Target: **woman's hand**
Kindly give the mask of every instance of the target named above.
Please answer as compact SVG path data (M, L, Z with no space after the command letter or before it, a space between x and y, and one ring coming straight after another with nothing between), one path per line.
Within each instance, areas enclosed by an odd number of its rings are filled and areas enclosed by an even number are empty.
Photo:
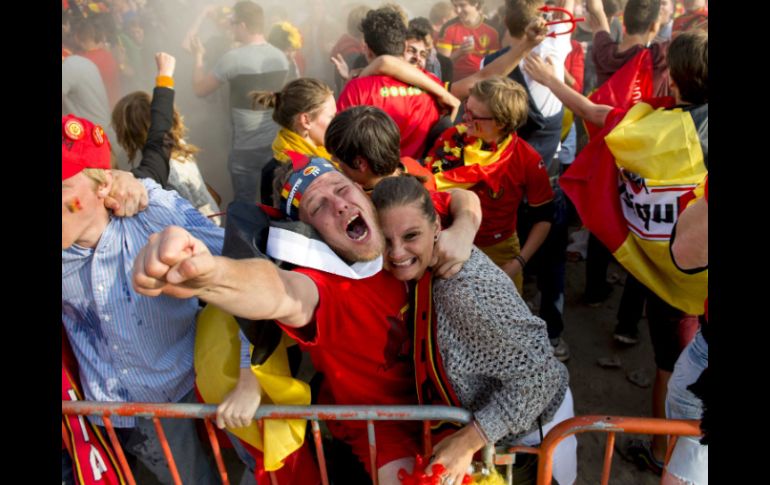
M446 469L442 475L442 484L461 485L464 477L468 472L472 461L473 455L485 445L485 440L479 433L474 424L470 423L457 432L442 441L434 447L434 454L430 464L426 470L432 470L433 465L440 464Z

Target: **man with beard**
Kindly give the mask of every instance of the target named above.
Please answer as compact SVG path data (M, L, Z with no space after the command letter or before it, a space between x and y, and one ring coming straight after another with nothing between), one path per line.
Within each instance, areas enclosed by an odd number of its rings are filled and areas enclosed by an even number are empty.
M310 354L316 370L326 375L317 400L322 404L368 404L391 405L416 403L413 365L411 361L411 344L404 317L408 307L405 285L381 270L384 240L371 202L361 189L323 158L295 162L281 191L280 208L287 218L308 223L324 241L308 239L293 232L278 242L284 248L294 243L295 249L285 251L303 254L304 264L293 271L284 271L264 259L238 260L213 256L204 244L179 227L171 227L152 237L134 263L134 288L147 296L168 295L183 299L196 296L235 315L255 320L274 320ZM378 477L381 484L398 484L397 473L400 468L412 469L414 456L419 453L420 423L376 423ZM329 421L329 428L334 436L348 444L369 472L367 431L364 422Z

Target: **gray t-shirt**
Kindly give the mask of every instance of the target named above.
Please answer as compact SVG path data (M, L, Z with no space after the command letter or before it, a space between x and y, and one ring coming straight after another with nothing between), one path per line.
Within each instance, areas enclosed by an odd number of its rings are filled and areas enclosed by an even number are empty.
M70 55L62 63L62 115L73 114L87 119L108 129L110 120L109 105L106 90L97 66L89 59L76 55Z
M230 104L233 128L233 149L252 149L271 145L279 128L272 119L272 110L252 110L248 93L255 90L280 91L284 84L289 68L288 60L282 52L270 44L250 44L229 51L219 60L214 68L213 73L220 81L230 83Z

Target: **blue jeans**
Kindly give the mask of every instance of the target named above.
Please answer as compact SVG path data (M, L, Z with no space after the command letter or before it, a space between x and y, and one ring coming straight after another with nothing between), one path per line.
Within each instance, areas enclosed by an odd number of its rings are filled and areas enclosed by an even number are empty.
M575 123L573 122L567 135L561 143L561 147L557 153L557 157L562 165L568 165L572 164L576 156L577 140L577 135Z
M231 180L233 188L234 200L239 200L253 204L261 201L261 180L262 170L272 158L273 154L271 146L269 146L245 150L232 150L229 155L228 160L228 168L231 176Z
M666 416L670 419L702 419L702 401L686 388L696 381L702 372L708 365L708 345L699 330L691 342L682 352L675 365L673 373L669 381L666 402ZM678 438L670 460L666 468L667 472L681 479L697 485L708 485L708 446L700 444L697 437L682 436Z

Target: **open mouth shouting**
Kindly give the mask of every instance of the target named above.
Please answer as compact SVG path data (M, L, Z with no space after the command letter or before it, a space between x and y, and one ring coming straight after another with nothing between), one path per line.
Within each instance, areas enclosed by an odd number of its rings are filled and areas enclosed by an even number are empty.
M365 240L370 232L367 224L361 214L355 214L348 219L346 227L346 235L352 240L358 242Z

